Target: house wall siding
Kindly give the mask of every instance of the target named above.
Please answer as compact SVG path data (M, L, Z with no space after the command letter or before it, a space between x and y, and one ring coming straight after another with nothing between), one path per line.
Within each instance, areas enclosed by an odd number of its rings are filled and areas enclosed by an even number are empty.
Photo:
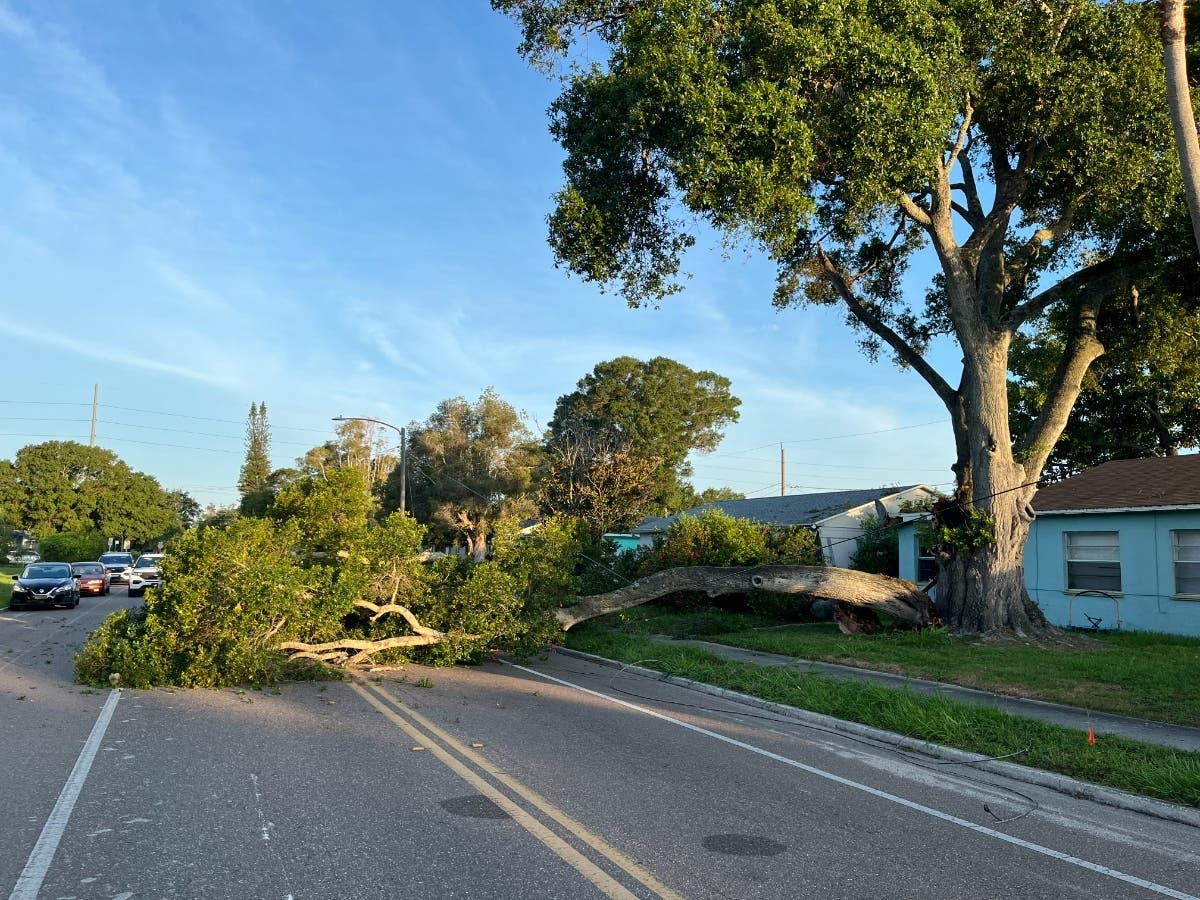
M1030 594L1054 625L1090 628L1089 616L1100 619L1100 628L1115 628L1119 611L1122 630L1164 632L1200 638L1200 600L1174 599L1175 584L1172 531L1200 529L1200 510L1062 514L1043 513L1034 521L1024 551L1025 583ZM1114 531L1119 534L1122 592L1116 599L1069 592L1066 587L1065 532ZM916 582L918 553L917 533L913 523L906 523L899 531L899 577Z
M1174 598L1174 566L1171 531L1200 528L1200 510L1181 510L1092 514L1042 514L1034 521L1025 549L1024 563L1027 588L1052 623L1064 626L1089 627L1087 616L1101 619L1100 628L1116 627L1118 607L1122 629L1200 636L1200 601ZM1115 602L1105 597L1072 593L1066 589L1065 532L1116 531L1120 537L1121 591Z

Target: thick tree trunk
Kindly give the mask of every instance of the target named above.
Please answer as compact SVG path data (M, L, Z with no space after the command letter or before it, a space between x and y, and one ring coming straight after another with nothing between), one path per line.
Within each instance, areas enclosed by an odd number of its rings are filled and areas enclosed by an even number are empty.
M832 567L779 565L750 567L685 567L669 569L649 575L627 586L605 594L580 597L575 605L558 610L556 615L564 631L582 621L644 603L679 591L699 591L711 596L762 591L805 594L891 614L914 626L927 626L935 614L931 600L915 584L897 578Z
M954 632L966 634L1009 632L1024 636L1038 636L1050 628L1043 613L1029 597L1024 579L1023 550L1032 519L1027 510L1026 491L1012 491L992 498L978 507L987 510L993 519L996 541L973 549L946 547L939 556L940 567L937 585L937 602L947 626Z
M1023 550L1034 515L1030 502L1036 490L1036 477L1014 459L1008 419L1007 370L1008 335L979 337L971 343L976 351L966 362L962 389L970 414L954 423L964 438L957 443L968 456L958 463L959 485L955 506L939 514L939 523L947 528L946 539L938 548L937 605L949 629L964 634L1007 632L1035 637L1051 629L1040 609L1031 601L1024 581ZM974 509L986 513L993 522L990 537L983 523L971 517ZM1038 472L1044 455L1039 452L1029 466Z
M1187 201L1198 251L1200 251L1200 139L1198 139L1196 118L1192 107L1186 67L1185 23L1185 0L1160 0L1161 30L1166 77L1168 101L1184 183Z

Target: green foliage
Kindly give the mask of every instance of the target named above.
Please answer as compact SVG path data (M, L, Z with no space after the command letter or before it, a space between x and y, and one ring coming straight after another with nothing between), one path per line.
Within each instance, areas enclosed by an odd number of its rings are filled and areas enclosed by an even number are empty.
M186 532L163 561L164 584L148 593L144 610L116 614L91 636L76 660L77 675L85 683L106 684L111 673L120 673L123 686L138 687L171 684L188 687L208 687L250 682L268 683L295 674L274 646L289 638L311 641L331 638L340 631L340 621L351 610L348 598L331 589L331 569L299 565L291 550L300 537L296 527L247 517L224 529L206 528Z
M547 452L579 446L585 471L606 461L614 454L625 453L634 461L653 462L644 492L628 501L625 508L611 511L600 524L600 531L631 526L649 511L676 512L691 506L694 493L683 481L692 471L687 459L691 451L709 452L719 444L724 427L737 420L740 400L731 394L729 379L710 371L696 371L665 356L643 361L628 356L600 363L577 384L577 390L558 399L546 438ZM609 497L623 479L608 479L613 484L598 499Z
M572 588L571 573L582 527L579 523L553 522L541 536L518 539L510 531L498 543L497 559L479 564L453 557L422 563L421 549L425 528L399 512L378 523L367 521L362 474L348 468L298 489L266 519L240 517L221 527L200 527L183 534L164 563L164 586L148 593L145 609L115 613L91 637L76 659L77 676L84 682L103 685L115 671L130 688L158 685L217 686L314 675L320 668L288 662L277 646L288 640L312 644L350 638L372 640L411 634L407 619L394 613L375 617L356 602L406 606L424 627L445 631L447 639L433 646L383 651L377 659L415 659L436 665L474 660L493 648L516 654L531 653L559 634L551 612ZM327 510L353 511L358 523L318 528L312 519ZM356 495L336 502L323 494L340 485Z
M820 565L819 550L812 530L800 527L778 527L732 516L719 509L710 509L697 514L679 516L643 562L642 572L650 572L678 566L746 566L772 563Z
M44 537L39 542L39 554L43 560L73 562L96 560L108 547L108 539L96 529L87 531L65 532Z
M137 546L173 533L181 526L176 500L150 475L133 471L111 451L68 441L50 441L21 448L12 462L0 462L0 505L14 521L37 535L39 539L56 533L98 530L107 537L125 537Z
M565 150L564 182L547 221L556 264L637 306L653 305L680 288L686 255L700 234L759 251L776 266L775 306L840 305L869 359L888 353L898 365L915 370L950 412L959 484L986 498L995 494L1014 448L1032 481L1057 440L1088 365L1099 353L1091 332L1095 310L1174 271L1194 281L1195 246L1163 238L1184 210L1178 159L1172 144L1155 5L1135 2L974 0L958 3L917 0L666 0L621 4L605 0L491 0L522 27L521 52L540 66L565 55L561 94L550 107L550 130ZM996 447L993 403L1007 376L1007 351L1015 334L1048 311L1066 316L1071 337L1051 356L1049 369L1068 376L1051 380L1021 432ZM943 597L966 628L1023 618L1021 591L983 592L983 582L962 582ZM957 342L962 362L940 372L927 350L943 336ZM941 264L921 297L907 276L922 257ZM993 503L1002 542L1016 540L1014 504ZM569 54L580 36L588 42L577 58Z
M960 551L968 551L988 546L995 543L995 521L984 509L972 508L967 513L963 522L956 525L939 525L935 523L931 527L931 534L933 541L929 546L940 543L953 547Z
M1090 367L1062 438L1052 451L1042 477L1055 481L1111 460L1171 454L1200 444L1200 353L1196 353L1200 306L1193 285L1166 283L1103 305L1096 330L1107 352ZM1055 371L1071 332L1069 319L1056 309L1028 332L1016 335L1010 359L1009 399L1014 432L1023 433L1041 410L1053 382Z
M477 561L486 555L486 542L496 521L507 515L531 515L534 511L533 502L526 497L538 459L538 448L518 412L489 388L473 404L461 397L444 400L426 422L412 433L409 450L412 511L416 518L429 526L436 536L447 542L462 538ZM396 491L387 490L387 495L398 498Z
M266 486L271 471L270 454L270 431L265 402L252 404L247 419L245 460L240 472L238 486L241 495L244 514L260 514L265 504L261 496Z
M860 522L863 533L857 540L857 549L851 561L851 567L860 571L899 577L899 546L897 529L889 526L887 522L874 515L861 517Z
M268 511L270 518L281 522L290 521L295 523L300 533L299 548L307 554L324 555L337 553L365 527L374 507L374 502L362 473L355 469L345 468L331 470L321 474L297 479L281 490Z

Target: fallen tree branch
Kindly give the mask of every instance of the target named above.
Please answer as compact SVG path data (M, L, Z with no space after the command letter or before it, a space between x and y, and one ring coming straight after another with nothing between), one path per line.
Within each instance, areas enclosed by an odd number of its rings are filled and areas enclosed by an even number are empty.
M403 617L415 634L439 638L445 637L443 632L421 625L413 613L402 605L391 603L380 605L361 599L355 601L355 606L369 611L373 614L370 621L374 622L383 616L390 613L397 613Z
M685 567L669 569L646 576L626 586L604 594L580 597L574 605L556 610L556 617L564 631L583 621L644 603L675 592L696 591L711 597L735 593L768 592L805 595L888 613L909 624L920 627L927 626L937 616L931 600L916 584L896 578L834 567L772 565L752 567Z
M440 632L429 634L406 635L375 640L341 639L318 644L310 644L298 641L289 641L279 644L278 649L291 652L288 659L308 658L337 663L343 662L348 666L358 665L380 651L405 647L431 646L442 642L448 636ZM477 639L478 635L460 635L465 640ZM359 651L352 655L347 651Z

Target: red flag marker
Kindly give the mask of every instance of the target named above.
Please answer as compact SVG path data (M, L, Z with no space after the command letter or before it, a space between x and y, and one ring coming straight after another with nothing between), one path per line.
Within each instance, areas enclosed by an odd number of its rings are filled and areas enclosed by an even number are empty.
M1089 745L1095 745L1096 741L1094 731L1090 726L1088 730L1087 741Z

